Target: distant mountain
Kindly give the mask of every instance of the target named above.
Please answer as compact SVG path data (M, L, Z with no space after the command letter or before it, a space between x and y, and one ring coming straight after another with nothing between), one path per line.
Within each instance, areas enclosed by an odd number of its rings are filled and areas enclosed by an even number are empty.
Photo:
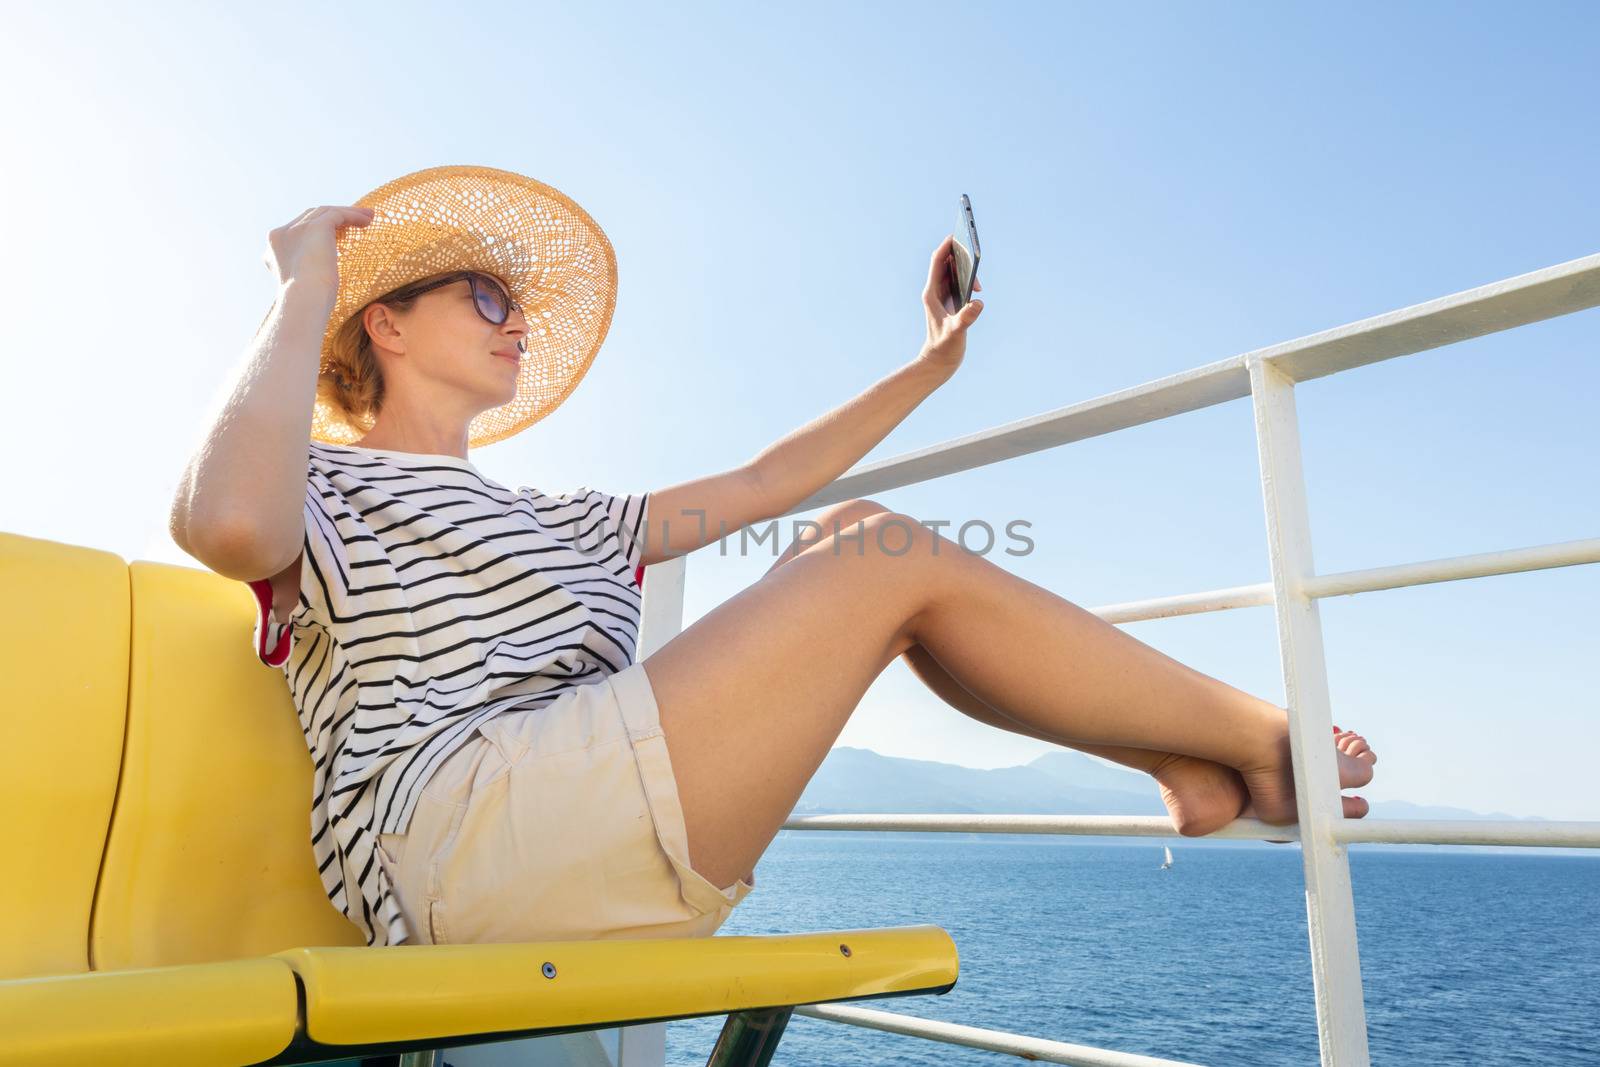
M1073 750L1059 750L1045 753L1025 765L1043 772L1063 782L1088 788L1153 795L1156 789L1148 775L1128 768L1108 764Z
M1075 751L1050 752L1025 765L994 769L979 769L944 763L885 756L868 749L844 746L833 748L807 786L793 812L797 815L851 812L896 813L1137 814L1166 814L1153 780L1140 772L1109 767Z
M1028 814L1166 815L1155 781L1141 772L1108 764L1071 749L1048 752L1023 765L993 769L980 769L945 763L886 756L865 748L841 746L832 749L802 794L793 815L836 813L1001 813ZM1397 801L1373 802L1372 817L1404 819L1518 819L1504 813L1481 813L1458 808Z
M1395 819L1454 819L1477 820L1540 821L1549 821L1540 816L1518 816L1500 812L1483 813L1455 807L1435 805L1420 805L1405 801L1372 802L1370 814L1375 817Z

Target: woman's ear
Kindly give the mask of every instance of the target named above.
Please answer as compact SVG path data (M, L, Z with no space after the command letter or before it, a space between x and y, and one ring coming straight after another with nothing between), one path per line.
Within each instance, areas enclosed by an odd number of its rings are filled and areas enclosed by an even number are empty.
M389 351L404 352L404 341L393 310L381 303L374 303L362 311L363 324L374 348L381 347Z

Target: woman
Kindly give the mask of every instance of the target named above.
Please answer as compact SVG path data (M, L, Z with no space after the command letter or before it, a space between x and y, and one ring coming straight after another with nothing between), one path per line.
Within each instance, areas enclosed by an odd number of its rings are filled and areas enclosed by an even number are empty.
M645 659L635 659L642 569L784 512L847 470L959 367L981 300L949 310L949 237L933 252L923 298L928 338L915 358L845 405L779 441L739 468L642 494L515 492L484 477L467 458L469 445L506 436L549 412L526 404L536 351L545 395L560 402L587 368L610 317L614 258L593 220L548 185L487 168L437 168L403 178L363 198L377 207L319 207L272 233L270 259L282 288L247 375L179 489L172 528L180 544L221 574L251 582L263 609L254 639L263 663L284 666L316 767L312 845L331 900L375 943L710 935L754 886L754 868L873 680L898 658L952 707L999 728L1087 751L1151 774L1180 834L1205 835L1246 814L1280 826L1296 820L1286 710L1182 665L1060 597L1011 574L874 500L853 500L822 511L819 532L790 545L759 582L720 605ZM569 294L586 283L600 314L532 310L542 291L503 250L533 232L484 237L424 267L396 245L364 262L363 228L429 196L457 207L522 195L569 216L592 254L564 253L586 265L553 288ZM1366 784L1376 757L1359 733L1334 730L1341 788ZM598 332L554 355L559 325L598 320ZM337 420L365 431L347 444L326 436ZM1342 797L1345 817L1366 815L1364 799ZM410 263L404 285L385 286L398 262ZM439 249L437 233L412 237L415 248Z

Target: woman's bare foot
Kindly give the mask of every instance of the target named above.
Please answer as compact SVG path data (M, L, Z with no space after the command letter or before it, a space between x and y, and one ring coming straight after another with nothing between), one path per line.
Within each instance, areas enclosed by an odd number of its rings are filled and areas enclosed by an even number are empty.
M1261 760L1238 770L1249 793L1249 800L1242 813L1274 825L1284 825L1296 822L1297 818L1288 726L1285 719L1281 735L1271 740ZM1334 724L1338 776L1340 789L1364 786L1372 780L1376 755L1362 736L1353 731L1344 731ZM1344 818L1362 818L1369 812L1369 804L1360 796L1341 797Z
M1258 817L1255 800L1242 773L1215 762L1181 754L1170 754L1148 772L1157 780L1175 829L1184 836L1204 836L1241 817ZM1370 782L1376 757L1360 734L1334 727L1341 788L1357 787ZM1261 819L1279 825L1296 821L1286 725L1282 741L1282 769L1288 780L1288 819ZM1363 797L1342 797L1344 817L1361 818L1370 810ZM1280 799L1267 809L1275 814L1281 813Z
M1238 771L1215 762L1184 754L1169 753L1149 771L1160 787L1160 793L1175 829L1183 836L1202 836L1211 833L1238 818L1250 796Z

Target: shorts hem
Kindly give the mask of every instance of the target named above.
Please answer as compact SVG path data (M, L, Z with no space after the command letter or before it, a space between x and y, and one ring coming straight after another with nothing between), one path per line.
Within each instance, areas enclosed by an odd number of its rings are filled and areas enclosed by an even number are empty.
M719 912L724 920L752 889L753 885L742 878L723 889L692 868L688 859L686 823L655 698L642 664L637 662L608 677L614 689L639 772L641 784L662 849L677 873L682 899L701 914Z

